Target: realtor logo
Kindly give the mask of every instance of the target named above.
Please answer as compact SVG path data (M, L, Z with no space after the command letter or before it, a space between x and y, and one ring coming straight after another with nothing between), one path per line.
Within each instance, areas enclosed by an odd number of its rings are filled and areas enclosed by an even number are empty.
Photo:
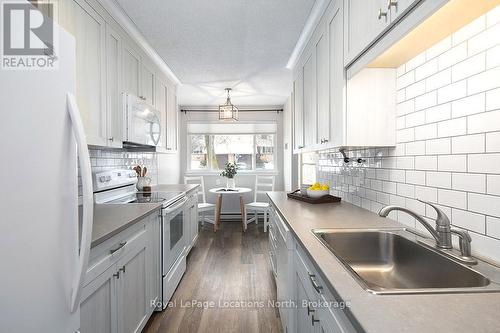
M52 19L44 15L40 9L43 8L45 13L54 13L54 3L47 3L40 1L36 2L37 8L27 1L4 1L2 4L2 11L1 15L2 19L2 54L1 65L2 69L21 70L54 69L56 63L55 44L54 23Z

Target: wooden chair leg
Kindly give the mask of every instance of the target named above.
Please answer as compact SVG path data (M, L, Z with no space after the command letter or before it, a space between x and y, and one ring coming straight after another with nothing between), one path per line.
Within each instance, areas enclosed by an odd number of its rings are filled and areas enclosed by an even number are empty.
M214 231L215 233L218 229L220 221L221 208L222 204L222 196L220 193L217 197L216 204L215 220L214 227Z
M255 224L258 224L258 213L257 209L254 213L255 220Z
M242 196L240 196L240 206L242 222L242 229L244 233L246 230L246 218L245 207L244 202Z

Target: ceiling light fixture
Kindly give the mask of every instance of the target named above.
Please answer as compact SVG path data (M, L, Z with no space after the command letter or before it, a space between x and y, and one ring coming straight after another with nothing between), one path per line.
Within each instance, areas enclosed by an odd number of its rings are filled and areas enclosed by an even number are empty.
M226 103L222 105L219 105L219 120L238 120L238 108L231 103L230 94L231 88L224 88L227 92L227 96Z

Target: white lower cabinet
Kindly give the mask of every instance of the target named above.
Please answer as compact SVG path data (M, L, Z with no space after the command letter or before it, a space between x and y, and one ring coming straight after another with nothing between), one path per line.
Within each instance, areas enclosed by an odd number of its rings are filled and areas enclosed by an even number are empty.
M198 202L197 191L188 195L188 200L186 206L186 211L185 216L186 214L187 228L187 250L188 248L187 254L192 248L196 243L198 236L198 225L199 221L198 210Z
M82 300L80 307L81 326L80 331L83 333L87 332L98 333L117 332L117 322L116 315L117 311L116 296L116 286L117 280L115 276L116 272L115 266L112 266L84 287L82 293Z
M269 235L270 267L275 277L277 292L277 301L280 306L279 311L284 332L293 332L302 333L315 332L344 333L356 331L341 308L341 303L335 303L337 300L329 290L305 253L300 244L294 237L284 220L271 203ZM292 301L296 306L289 306L283 301Z
M117 333L140 332L144 327L155 308L154 301L158 299L161 278L160 269L159 250L160 244L158 238L160 221L158 212L154 212L129 230L126 230L91 250L91 257L81 301L81 333Z

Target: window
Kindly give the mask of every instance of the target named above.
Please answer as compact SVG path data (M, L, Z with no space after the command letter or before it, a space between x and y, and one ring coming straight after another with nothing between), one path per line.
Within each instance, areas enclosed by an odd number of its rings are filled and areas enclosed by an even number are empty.
M226 162L235 163L239 170L274 170L275 166L275 134L192 134L189 136L190 148L190 159L189 163L191 170L206 170L217 171L222 169Z
M300 183L303 184L314 184L316 181L316 155L313 151L312 153L305 153L301 154L301 176Z

